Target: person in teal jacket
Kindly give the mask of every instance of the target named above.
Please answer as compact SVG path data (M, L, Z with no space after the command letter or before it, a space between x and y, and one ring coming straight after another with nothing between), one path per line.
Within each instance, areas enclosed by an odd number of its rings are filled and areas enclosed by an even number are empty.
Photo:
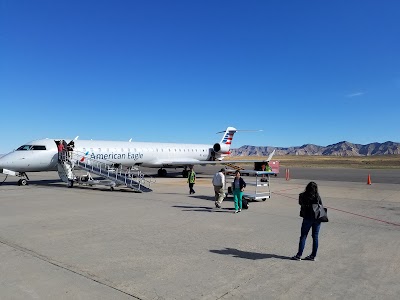
M232 183L232 188L234 199L235 213L241 212L242 208L242 198L244 189L246 186L246 184L244 180L239 176L241 175L239 170L238 169L235 173L235 177L233 182Z
M187 182L189 183L189 192L190 194L194 194L195 192L193 188L195 183L196 178L196 174L193 169L193 166L191 166L189 171L188 174L188 178Z

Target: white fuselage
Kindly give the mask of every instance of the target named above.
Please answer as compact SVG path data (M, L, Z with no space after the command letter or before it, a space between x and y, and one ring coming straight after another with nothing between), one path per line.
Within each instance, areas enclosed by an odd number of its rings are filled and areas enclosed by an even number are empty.
M110 141L92 140L75 140L75 145L74 152L78 153L87 158L129 166L140 165L150 167L186 166L193 162L206 161L211 159L212 145L196 144L161 143L139 142ZM20 148L0 158L0 169L4 169L11 170L15 172L35 172L57 170L58 156L58 151L55 141L60 139L44 139L40 140L36 140L26 144L26 150Z

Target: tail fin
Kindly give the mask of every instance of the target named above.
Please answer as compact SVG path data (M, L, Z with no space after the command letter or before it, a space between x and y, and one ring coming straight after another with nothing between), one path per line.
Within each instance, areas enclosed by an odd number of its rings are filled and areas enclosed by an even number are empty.
M225 144L230 146L233 138L234 133L237 131L236 128L232 127L228 127L225 132L220 142L220 144Z
M234 133L238 130L232 127L228 127L224 133L224 134L220 142L215 144L214 143L213 150L215 154L215 158L219 160L223 157L230 154L230 148L232 141ZM222 132L217 132L220 133Z

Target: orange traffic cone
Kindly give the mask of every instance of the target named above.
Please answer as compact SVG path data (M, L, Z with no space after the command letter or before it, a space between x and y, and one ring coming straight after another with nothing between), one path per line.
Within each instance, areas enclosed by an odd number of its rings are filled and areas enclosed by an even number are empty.
M371 179L370 174L368 174L367 185L371 185Z

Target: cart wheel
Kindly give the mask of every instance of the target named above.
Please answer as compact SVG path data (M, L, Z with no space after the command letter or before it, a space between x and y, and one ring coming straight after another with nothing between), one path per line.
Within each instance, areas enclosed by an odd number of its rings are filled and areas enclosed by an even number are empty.
M262 198L262 201L266 201L267 198Z

